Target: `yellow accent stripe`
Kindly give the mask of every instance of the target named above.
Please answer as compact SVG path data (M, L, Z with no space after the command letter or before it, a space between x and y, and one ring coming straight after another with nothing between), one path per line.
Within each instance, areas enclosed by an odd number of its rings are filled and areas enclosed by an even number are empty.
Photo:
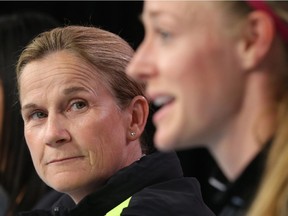
M131 199L131 197L130 197L124 201L110 211L105 215L108 216L120 216L120 215L124 208L126 208L128 206Z

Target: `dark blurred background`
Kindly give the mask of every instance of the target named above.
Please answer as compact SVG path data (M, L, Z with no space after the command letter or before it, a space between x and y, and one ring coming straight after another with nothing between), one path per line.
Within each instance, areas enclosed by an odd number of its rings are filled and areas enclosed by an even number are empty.
M3 14L20 11L40 11L52 15L61 23L65 25L72 24L89 25L91 24L97 27L100 27L118 34L130 43L135 48L138 46L142 38L143 30L140 20L138 18L142 10L143 1L0 1L0 14Z

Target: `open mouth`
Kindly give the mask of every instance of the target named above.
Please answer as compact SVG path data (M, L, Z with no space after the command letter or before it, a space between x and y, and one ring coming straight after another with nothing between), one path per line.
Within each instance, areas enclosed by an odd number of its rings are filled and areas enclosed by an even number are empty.
M162 108L162 107L167 105L171 103L172 103L172 102L174 99L174 97L170 96L160 96L156 98L153 101L153 105L158 109Z

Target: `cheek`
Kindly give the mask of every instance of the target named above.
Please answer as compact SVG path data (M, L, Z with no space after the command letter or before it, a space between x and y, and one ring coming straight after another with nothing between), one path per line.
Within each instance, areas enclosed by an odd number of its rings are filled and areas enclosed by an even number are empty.
M43 153L43 142L42 144L39 140L39 137L30 130L25 129L24 134L27 145L35 167L39 166L41 158L41 156Z
M30 153L32 149L34 152L34 148L36 150L37 145L34 144L38 142L38 146L39 146L43 143L39 143L39 141L36 141L39 139L38 135L40 134L38 133L34 133L34 130L31 130L25 126L24 133L25 139L27 144L30 151Z
M77 143L83 143L82 147L87 149L89 151L90 161L91 166L102 166L103 164L107 164L111 163L120 152L123 147L124 149L125 137L125 132L124 128L121 123L121 119L113 117L113 114L111 114L105 118L100 119L92 121L86 123L85 127L82 125L85 130L79 130L80 127L75 126L74 130L75 132L73 136Z
M43 158L43 150L36 146L30 145L28 145L28 146L34 167L37 173L40 177L40 178L44 180L45 178L45 168L41 159Z
M202 61L202 56L199 52L197 48L187 50L187 47L182 43L173 49L169 50L164 50L163 52L159 52L158 61L158 65L159 73L163 75L164 78L168 79L174 83L181 83L187 79L191 80L191 77L196 78L195 75L199 74L199 70L201 70Z
M93 174L92 175L92 178L100 179L104 179L105 180L109 178L122 167L122 163L120 158L122 157L122 153L121 150L117 146L113 146L114 144L110 142L100 143L98 141L97 145L95 142L95 145L90 147L88 151L89 153L89 163L90 169L89 173ZM118 142L118 145L120 145L120 142Z
M25 138L28 148L30 152L30 154L32 153L34 149L33 146L33 138L32 140L33 136L33 132L32 134L31 131L26 129L25 127L24 134Z
M203 89L203 86L206 86L205 81L203 75L203 67L199 61L190 53L186 53L185 55L175 57L173 61L170 61L170 65L168 64L164 65L163 63L162 76L163 80L166 81L168 86L165 88L173 90L178 96L182 95L186 95L190 96L196 92L199 94Z

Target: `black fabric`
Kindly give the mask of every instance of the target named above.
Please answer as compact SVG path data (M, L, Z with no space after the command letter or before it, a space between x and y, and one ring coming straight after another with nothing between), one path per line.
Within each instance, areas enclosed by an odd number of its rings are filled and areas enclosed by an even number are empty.
M199 216L214 215L207 207L204 203L202 199L199 184L197 180L193 178L188 178L184 179L184 178L171 180L167 182L154 185L155 186L148 187L133 196L128 208L124 209L121 215L126 216L144 215L151 216L157 216L161 215L170 216Z
M58 192L52 189L44 195L36 204L33 208L33 210L42 209L48 210L56 203L57 203L60 198L61 198L62 201L63 193ZM71 206L75 205L73 200L69 197L67 195L67 199L65 199L65 206Z
M206 188L202 192L204 200L214 213L219 216L244 216L249 208L257 191L263 173L268 152L271 144L270 145L270 141L263 149L246 168L237 180L233 182L229 182L228 180L220 170L218 167L216 167L206 183L201 185ZM226 188L224 190L214 187L207 182L212 179L216 180L222 184Z
M102 216L128 198L132 196L129 206L125 208L121 215L126 216L132 215L151 216L185 215L206 216L214 215L203 202L198 181L193 178L184 178L180 164L176 153L162 153L156 152L142 158L138 161L118 172L111 178L107 182L102 188L92 194L87 196L75 207L69 204L69 206L63 205L68 196L63 196L61 200L52 208L50 214L45 211L39 211L32 213L22 213L21 216L40 216L45 215L68 216Z

